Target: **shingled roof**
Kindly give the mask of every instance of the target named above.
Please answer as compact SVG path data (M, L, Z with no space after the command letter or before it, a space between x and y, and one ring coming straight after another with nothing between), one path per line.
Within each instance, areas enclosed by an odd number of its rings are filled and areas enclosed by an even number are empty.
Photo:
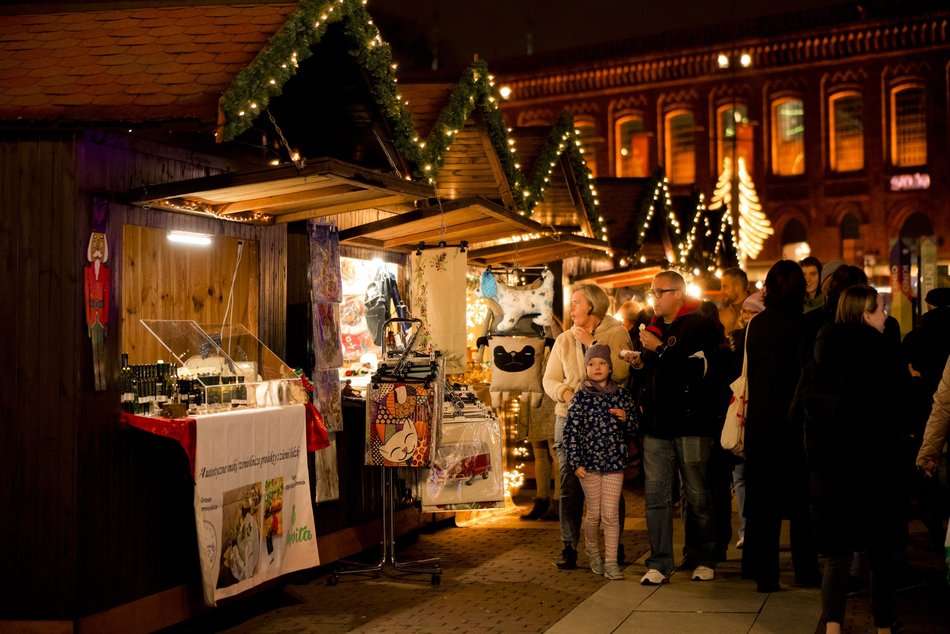
M134 122L187 119L216 124L219 98L238 73L249 64L298 7L296 2L273 4L224 4L68 12L64 13L0 15L0 121L117 121Z

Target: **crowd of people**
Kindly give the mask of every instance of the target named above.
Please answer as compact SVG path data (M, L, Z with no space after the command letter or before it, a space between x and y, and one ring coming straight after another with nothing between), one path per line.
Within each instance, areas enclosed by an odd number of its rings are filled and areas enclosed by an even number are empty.
M895 630L895 581L902 572L911 497L920 498L918 511L936 543L943 544L944 510L927 491L940 490L935 480L950 418L950 288L937 288L925 296L930 309L902 342L898 326L862 269L833 260L824 265L813 256L799 262L780 260L769 269L761 291L751 293L747 273L737 268L722 273L719 305L689 296L685 279L676 271L662 271L651 281L652 311L632 301L619 306L622 322L608 315L609 297L596 285L581 284L571 288L570 327L557 337L544 373L544 391L556 403L554 446L560 467L559 506L563 547L558 569L576 569L582 525L588 567L610 579L622 579L623 476L632 454L641 460L650 551L640 583L648 585L668 584L676 569L688 570L692 581L711 581L733 538L742 555L741 577L753 580L759 593L779 591L779 555L782 521L788 521L795 586L821 587L823 621L827 632L840 632L847 598L858 564L869 568L871 606L879 633ZM749 389L742 458L722 449L719 439L731 395L730 384L744 368ZM681 505L686 541L679 566L673 548L674 510ZM737 537L732 534L733 494L740 517ZM604 530L604 551L599 550L599 531Z

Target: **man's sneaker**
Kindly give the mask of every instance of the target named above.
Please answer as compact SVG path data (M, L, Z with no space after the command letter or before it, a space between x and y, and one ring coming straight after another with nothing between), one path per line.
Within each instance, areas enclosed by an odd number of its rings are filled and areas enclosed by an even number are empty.
M642 577L639 584L647 586L664 584L669 582L669 578L658 570L654 569L649 569Z
M715 578L715 570L709 567L700 565L693 572L691 579L695 581L709 581Z

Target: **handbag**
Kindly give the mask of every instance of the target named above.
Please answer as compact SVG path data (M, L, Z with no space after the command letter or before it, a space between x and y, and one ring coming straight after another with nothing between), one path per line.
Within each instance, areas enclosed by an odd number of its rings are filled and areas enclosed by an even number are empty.
M742 458L744 451L744 435L748 403L747 362L747 344L748 330L743 349L743 355L742 370L738 378L734 380L730 386L732 394L721 433L720 442L722 447Z

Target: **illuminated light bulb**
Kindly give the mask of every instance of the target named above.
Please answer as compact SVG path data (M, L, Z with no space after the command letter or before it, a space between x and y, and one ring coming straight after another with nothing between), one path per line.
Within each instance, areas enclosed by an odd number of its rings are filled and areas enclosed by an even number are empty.
M291 155L291 159L294 161L298 161L300 158L300 154L297 152L293 152Z
M258 105L254 102L252 102L249 104L251 109L257 109L258 107Z
M271 85L275 85L276 84L276 80L272 78L269 81L269 82Z
M742 66L747 68L751 65L752 61L751 55L747 53L743 53L740 58L740 63Z
M728 68L729 64L729 59L727 55L721 52L717 57L717 63L719 68Z
M427 164L423 166L424 171L431 171L432 167L430 164Z
M245 116L245 111L242 110L238 112L238 116L242 117Z

